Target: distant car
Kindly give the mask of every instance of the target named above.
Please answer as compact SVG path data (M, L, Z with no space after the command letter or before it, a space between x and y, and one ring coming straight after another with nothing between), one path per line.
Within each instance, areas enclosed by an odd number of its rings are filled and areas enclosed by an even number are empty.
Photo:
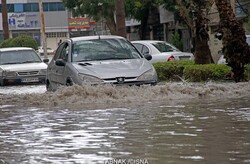
M143 54L150 54L152 57L151 63L160 62L166 62L172 60L193 60L194 58L193 54L192 53L184 52L181 51L171 44L167 42L163 41L153 40L141 40L137 41L131 41L134 46Z
M126 85L141 85L146 84L155 85L158 81L157 74L153 66L149 61L152 57L150 55L144 56L138 52L138 51L129 41L122 37L110 35L108 36L103 35L99 36L90 36L70 38L62 42L57 49L55 54L48 66L46 84L48 91L56 90L59 85L71 85L75 84L80 85L88 84L92 85L99 84Z
M47 47L47 55L54 55L55 54L55 50L51 49L53 48ZM42 46L41 46L39 47L38 48L37 52L40 56L44 56L44 51Z
M30 48L22 47L13 47L11 48L0 48L0 86L17 84L40 83L44 83L45 81L46 74L47 68L47 64L43 62L39 56L34 49ZM44 60L45 62L48 60Z

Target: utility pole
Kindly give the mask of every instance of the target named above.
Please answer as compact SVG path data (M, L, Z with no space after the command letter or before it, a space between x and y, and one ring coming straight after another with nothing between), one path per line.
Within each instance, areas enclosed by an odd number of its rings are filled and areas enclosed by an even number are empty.
M47 42L45 30L45 24L43 11L43 7L42 0L39 0L39 7L41 22L42 36L43 49L44 55L44 59L48 59L47 52Z
M126 32L125 17L125 13L124 0L115 0L116 17L116 31L117 35L121 36L126 38Z
M9 35L8 20L8 16L7 5L6 0L1 0L2 4L2 16L3 24L2 24L3 26L4 40L9 39Z

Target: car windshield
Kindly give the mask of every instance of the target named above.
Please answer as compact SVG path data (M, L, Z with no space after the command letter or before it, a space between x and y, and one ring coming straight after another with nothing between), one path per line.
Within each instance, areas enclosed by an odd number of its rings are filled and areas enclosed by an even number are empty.
M17 50L15 51L5 51L0 53L0 63L1 65L8 64L18 64L29 63L33 63L42 62L38 55L33 51L31 50Z
M87 61L106 60L118 60L131 59L135 59L142 58L142 57L138 52L130 43L125 40L121 39L98 39L94 40L86 40L78 41L73 44L72 57L72 61L75 62Z
M174 46L164 42L159 42L155 43L152 43L152 45L156 47L160 52L168 52L181 51L179 50L175 47Z

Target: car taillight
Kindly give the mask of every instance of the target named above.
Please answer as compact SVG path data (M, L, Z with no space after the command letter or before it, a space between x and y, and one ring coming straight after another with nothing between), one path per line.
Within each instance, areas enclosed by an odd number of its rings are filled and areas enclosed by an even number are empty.
M174 56L171 55L167 60L168 61L175 60Z

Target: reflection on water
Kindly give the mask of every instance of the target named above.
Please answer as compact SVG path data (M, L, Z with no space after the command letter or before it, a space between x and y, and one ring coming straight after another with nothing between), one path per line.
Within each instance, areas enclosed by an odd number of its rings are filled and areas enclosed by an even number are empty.
M242 98L240 99L229 99L221 101L191 101L188 103L180 103L170 105L164 102L156 104L146 104L132 108L86 109L78 109L42 108L31 107L27 108L22 108L15 106L2 106L0 110L0 158L2 162L12 163L103 163L111 159L146 159L150 163L158 164L165 163L250 163L250 121L250 103L249 98Z
M44 86L28 87L12 89L8 88L0 88L0 163L17 164L40 163L73 164L71 163L102 164L114 159L125 159L132 164L136 164L136 159L153 164L180 163L236 163L250 163L250 107L249 84L233 84L229 87L222 84L200 85L193 85L169 84L151 88L116 88L108 86L103 88L93 87L86 88L72 87L62 89L54 93L46 93ZM186 101L178 101L178 97L179 97Z

